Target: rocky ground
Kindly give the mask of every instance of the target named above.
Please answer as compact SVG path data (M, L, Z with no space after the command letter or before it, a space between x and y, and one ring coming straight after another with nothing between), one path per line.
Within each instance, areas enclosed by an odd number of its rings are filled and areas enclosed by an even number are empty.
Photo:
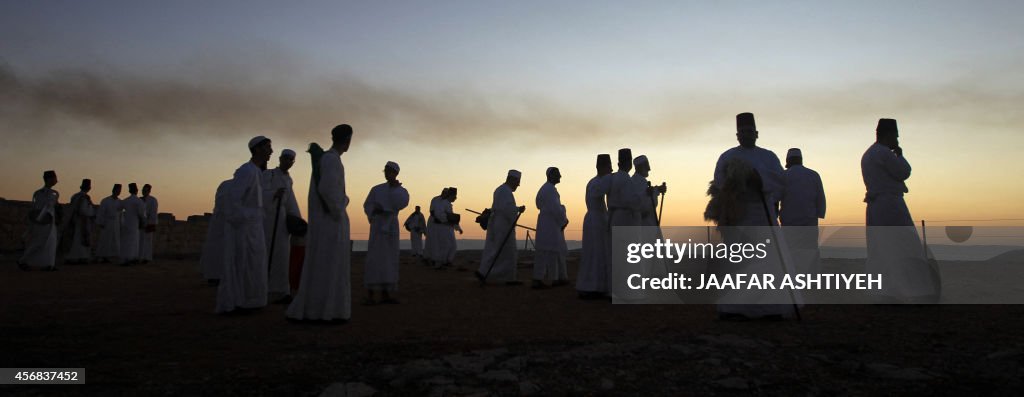
M3 395L202 395L327 395L331 396L398 395L677 395L710 394L828 395L921 394L1019 394L1024 387L1024 307L963 305L931 306L821 306L804 308L802 321L736 323L716 321L714 307L689 305L628 306L576 299L572 286L534 292L525 286L478 286L470 272L436 271L405 260L402 270L400 305L353 306L353 320L347 325L295 325L283 320L284 306L271 306L250 315L225 317L212 314L216 291L199 278L197 261L163 260L143 266L69 265L56 272L19 272L9 254L0 261L0 367L85 367L87 385L58 386L0 386ZM361 301L362 256L355 257L353 267L354 301ZM480 253L460 253L459 263L472 266ZM570 275L575 274L576 259L570 261ZM521 269L520 279L528 278L528 269Z

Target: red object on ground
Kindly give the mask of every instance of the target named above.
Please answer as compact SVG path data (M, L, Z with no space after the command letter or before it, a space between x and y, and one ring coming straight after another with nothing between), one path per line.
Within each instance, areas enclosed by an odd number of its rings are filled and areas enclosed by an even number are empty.
M300 281L305 254L305 245L292 245L290 250L289 273L289 281L291 289L294 291L298 290Z

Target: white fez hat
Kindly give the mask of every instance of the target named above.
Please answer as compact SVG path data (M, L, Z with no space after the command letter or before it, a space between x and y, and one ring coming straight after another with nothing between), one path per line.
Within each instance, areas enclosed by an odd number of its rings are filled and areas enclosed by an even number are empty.
M257 136L251 139L248 143L248 148L251 149L269 139L264 136L260 135L262 136Z

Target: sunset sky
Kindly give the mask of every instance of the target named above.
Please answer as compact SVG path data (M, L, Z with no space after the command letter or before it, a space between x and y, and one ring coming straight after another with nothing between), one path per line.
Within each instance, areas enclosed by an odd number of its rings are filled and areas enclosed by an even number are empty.
M0 6L0 166L7 172L0 184L0 197L25 200L41 185L42 170L56 169L65 202L85 177L94 179L93 200L98 202L114 183L151 183L164 211L182 218L211 210L215 187L248 158L246 143L254 134L271 137L276 152L289 147L301 153L292 174L304 215L309 182L308 142L329 145L329 129L346 122L356 129L352 149L344 155L354 239L364 238L368 227L360 207L370 187L383 181L382 169L388 159L399 163L413 202L424 206L445 186L460 187L455 208L483 209L510 167L524 172L517 200L530 208L521 224L536 222L535 196L548 166L559 166L564 177L558 188L571 217L567 238L578 240L584 214L584 186L594 174L595 155L627 147L650 158L652 182L668 181L665 225L702 225L706 188L719 153L735 145L735 113L754 112L761 138L757 143L783 157L787 148L802 147L806 165L822 174L828 199L828 223L863 223L864 209L859 159L872 142L878 117L897 118L906 157L914 167L907 200L915 220L1024 219L1021 149L1024 145L1024 2L857 1L843 2L667 1L663 2L541 1L305 1L1 1ZM464 221L465 238L483 237L478 226Z

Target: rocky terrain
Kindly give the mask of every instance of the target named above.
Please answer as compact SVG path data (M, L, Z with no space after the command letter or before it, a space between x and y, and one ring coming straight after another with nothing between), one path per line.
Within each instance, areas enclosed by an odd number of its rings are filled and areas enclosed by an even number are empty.
M165 259L143 266L83 265L65 266L58 272L20 272L9 254L0 260L0 298L4 302L0 323L0 367L85 367L87 384L60 386L2 386L4 395L206 395L299 395L354 396L423 395L432 396L764 394L768 395L1019 394L1024 388L1024 307L1009 305L871 306L815 306L803 308L803 321L759 322L718 322L713 307L693 305L621 305L577 299L572 286L535 291L525 286L478 286L470 272L437 271L404 259L397 305L361 306L362 256L353 260L353 319L346 325L294 325L284 320L284 306L272 305L254 314L224 317L212 313L216 291L199 277L197 262ZM463 252L458 261L472 268L480 253ZM570 260L570 275L575 274L576 259ZM522 268L519 278L528 279L528 269Z

